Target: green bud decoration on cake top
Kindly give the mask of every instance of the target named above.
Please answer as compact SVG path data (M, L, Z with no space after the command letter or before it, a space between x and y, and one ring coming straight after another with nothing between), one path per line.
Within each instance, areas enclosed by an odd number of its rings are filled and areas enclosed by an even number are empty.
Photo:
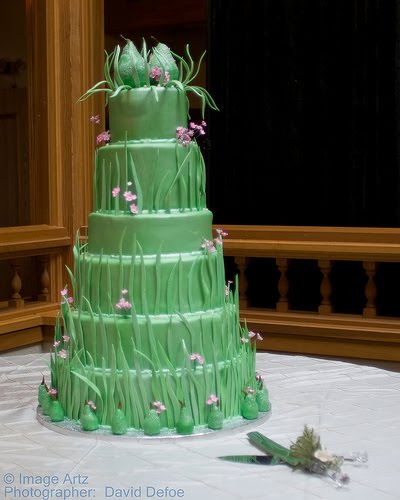
M178 434L184 435L188 435L193 433L194 427L194 421L191 413L189 409L185 407L183 402L179 401L181 406L179 418L176 424L176 430Z
M254 390L249 387L245 393L245 397L243 401L241 407L242 417L248 420L252 420L257 418L259 412Z
M104 69L104 79L96 84L79 99L83 100L98 92L105 92L108 97L115 96L123 90L129 90L133 89L159 86L167 88L173 87L182 92L192 92L202 100L202 112L204 117L205 106L207 105L214 110L218 110L217 106L208 91L202 87L191 84L198 74L205 52L201 56L196 69L190 53L189 44L185 48L185 57L180 56L170 50L169 46L159 42L148 51L144 38L140 52L131 40L127 39L123 50L118 44L111 54L106 53Z
M92 401L88 401L85 405L82 411L80 418L80 422L83 430L88 431L93 431L99 429L99 421L97 416L95 412L96 407Z

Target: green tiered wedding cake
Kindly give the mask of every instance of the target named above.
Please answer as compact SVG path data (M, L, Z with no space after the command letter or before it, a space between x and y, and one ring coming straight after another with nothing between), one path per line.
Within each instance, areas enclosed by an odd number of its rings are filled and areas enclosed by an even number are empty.
M100 90L106 92L109 111L109 130L99 135L97 142L105 144L96 151L94 182L94 212L89 215L87 244L75 246L75 272L71 273L72 291L62 290L62 313L64 328L57 324L51 364L51 390L39 390L43 398L51 397L65 413L65 417L78 422L86 431L109 425L114 433L121 434L132 428L153 436L164 429L181 434L189 434L202 426L218 429L228 420L235 418L258 418L257 402L266 391L255 374L255 335L239 325L237 297L225 283L223 255L223 231L219 229L214 240L212 233L212 214L206 207L204 161L195 137L204 134L205 123L188 125L188 90L198 95L204 105L217 109L206 90L189 84L196 75L188 48L186 60L174 54L162 43L148 52L144 43L141 52L128 40L122 54L118 46L105 60L105 79L86 93L83 99ZM41 405L51 417L51 405L38 399ZM269 403L258 408L267 411Z

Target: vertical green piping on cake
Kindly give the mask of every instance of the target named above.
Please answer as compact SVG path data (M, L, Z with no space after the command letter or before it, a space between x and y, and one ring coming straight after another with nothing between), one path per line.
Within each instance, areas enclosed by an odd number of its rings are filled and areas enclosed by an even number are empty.
M106 363L104 357L102 358L101 377L101 381L103 385L103 405L101 419L101 424L104 425L107 423L108 419L108 404L109 394L107 380L106 367ZM112 417L112 414L109 416ZM98 387L98 383L97 381L97 385Z
M115 152L115 161L116 169L115 167L116 173L116 183L115 187L120 187L121 185L121 170L118 152ZM119 215L120 213L119 200L119 196L115 196L117 197L114 197L114 207L116 215ZM112 190L109 194L112 198Z
M209 304L208 308L211 309L213 308L213 297L214 293L215 281L213 278L215 274L214 275L213 262L214 258L211 256L214 255L209 253L207 256L207 264L209 276L210 287L210 291L208 296L209 298Z
M223 307L225 303L225 273L224 269L223 250L223 246L218 244L217 253L216 267L217 287L217 299L219 296L218 305L221 307Z
M182 400L183 394L180 385L180 381L175 369L160 342L158 342L159 352L160 356L164 362L165 366L169 371L170 375L174 381L175 385L175 391L173 391L170 380L170 379L167 375L166 379L167 389L169 396L170 402L173 407L173 412L172 414L173 418L173 422L177 421L180 411L180 407L179 400Z
M188 300L189 312L193 312L194 308L193 303L193 276L195 268L197 265L199 260L199 256L192 262L190 270L187 276L188 292Z
M99 177L99 171L98 173L99 167L98 168L99 158L99 153L97 148L95 149L94 164L93 185L93 198L94 210L97 211L99 206L98 194Z
M149 214L152 214L153 210L157 211L156 205L155 204L154 193L156 174L157 170L158 172L159 160L159 155L160 151L158 147L155 153L155 159L153 167L152 175L150 183L149 194Z
M162 276L162 270L161 255L162 243L156 254L155 271L155 288L156 288L154 308L154 314L156 315L160 313L161 294Z
M92 352L95 359L97 359L97 350L96 337L97 339L96 331L94 314L90 303L87 299L88 298L84 297L84 301L86 302L87 308L90 318L90 323L89 321L90 329L91 349L86 349L87 356L87 360L89 355L91 357L93 356L89 353Z
M118 378L117 373L117 365L116 358L115 347L113 343L111 343L110 361L109 380L109 386L110 388L108 402L107 400L108 408L108 413L110 416L114 414L115 410L115 390L117 383ZM122 390L120 390L119 399L124 399L123 403L125 404L125 399L123 395Z
M207 310L207 303L209 299L210 290L206 282L204 277L205 275L204 268L206 264L205 263L205 259L201 259L201 280L200 280L202 291L203 289L203 310ZM203 251L207 253L207 250ZM206 253L203 254L206 255Z
M166 312L167 314L171 314L173 313L175 308L174 305L176 303L175 298L177 291L176 286L174 286L174 282L177 271L177 268L178 262L176 262L173 267L170 273L168 280L167 290L170 290L171 292L167 294L167 308Z
M133 236L132 242L131 257L129 269L128 283L128 287L129 293L132 297L131 303L132 301L133 303L133 298L135 287L134 288L135 278L135 264L136 260L137 242L136 233L134 233Z
M206 188L205 190L206 177L205 170L206 172L204 159L199 149L200 162L201 174L201 178L200 191L202 200L199 207L200 209L206 207Z
M143 196L142 189L140 184L132 154L130 152L129 155L129 164L135 186L137 198L137 205L139 213L142 212L143 208Z
M135 411L135 406L138 399L138 396L134 385L131 380L131 374L128 363L122 350L121 344L119 344L117 349L121 351L122 371L122 379L124 387L124 392L129 395L130 401L129 407L131 412L131 419L135 421L133 421L134 426L138 426L137 418L140 420L140 416L137 414L135 419L134 413ZM129 411L128 414L129 417Z
M167 214L171 212L171 194L174 187L177 181L181 176L184 168L188 162L189 161L187 161L191 153L191 148L178 168L178 171L169 188L166 195L165 196L165 201L164 203Z
M99 255L98 264L97 280L96 295L96 300L95 305L96 303L99 308L101 308L101 284L103 269L103 250L102 248ZM105 260L108 261L108 255Z
M100 332L101 346L101 357L107 360L108 365L110 361L109 358L108 346L107 335L103 317L103 316L99 307L98 312L98 323Z
M100 211L102 212L107 209L106 208L107 204L106 199L107 201L106 184L106 169L105 158L103 158L102 165L102 177L103 181L101 184L101 194Z
M143 250L139 242L137 244L138 248L138 252L140 261L140 278L141 302L142 310L145 315L148 315L147 291L147 281Z
M128 163L128 134L126 130L125 132L124 145L124 162L125 172L124 185L127 189L128 177L129 179L128 168L129 170ZM127 208L125 208L125 213L127 213Z
M182 256L183 255L179 254L178 267L178 306L180 311L184 310L183 286L183 267Z
M154 201L155 211L157 212L163 208L163 207L166 208L161 203L161 195L163 190L166 183L167 178L170 176L170 172L166 171L162 179L157 188Z
M136 347L140 351L142 347L141 338L141 333L140 326L138 320L134 302L132 302L131 316L131 320Z
M147 413L149 403L148 398L147 392L143 381L142 370L141 364L139 360L140 352L136 348L134 340L132 339L133 358L134 368L135 368L139 391L138 398L138 403L137 408L140 409L141 413L138 417L138 421L137 426L138 428L142 427L144 419ZM135 406L135 401L131 401L134 408Z

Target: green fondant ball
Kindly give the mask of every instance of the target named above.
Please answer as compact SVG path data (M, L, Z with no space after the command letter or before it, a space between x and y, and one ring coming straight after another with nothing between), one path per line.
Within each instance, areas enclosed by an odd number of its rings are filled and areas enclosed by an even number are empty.
M243 418L250 420L256 419L258 416L258 412L259 412L256 400L255 395L250 393L245 396L243 403L242 401L241 410L241 411Z
M128 427L126 418L124 413L121 409L117 409L112 419L111 425L111 429L112 433L118 435L122 435L126 433Z
M217 406L213 405L208 420L208 427L213 430L217 430L222 429L224 417L221 411Z
M179 418L176 424L176 430L178 434L185 435L192 434L194 429L194 421L192 417L191 413L186 407L182 407L181 409Z
M152 436L156 435L160 433L161 427L159 416L156 411L155 409L151 409L148 414L144 421L143 428L145 434L151 436Z
M87 431L91 431L95 430L99 428L99 422L97 417L93 410L87 405L85 405L82 411L81 417L80 418L80 422L83 430Z
M59 401L55 400L54 402L53 400L50 410L49 415L52 422L59 422L64 420L65 414L64 410Z
M269 399L268 390L265 388L262 389L257 391L256 394L256 400L259 412L265 412L269 411L270 407L270 403Z

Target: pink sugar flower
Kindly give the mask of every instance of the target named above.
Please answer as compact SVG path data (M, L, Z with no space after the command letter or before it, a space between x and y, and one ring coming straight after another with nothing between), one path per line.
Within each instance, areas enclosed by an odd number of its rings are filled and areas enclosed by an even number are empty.
M207 249L206 250L210 253L212 253L216 251L216 249L213 242L209 240L205 239L204 238L204 242L201 244L201 248Z
M94 115L96 116L91 116L90 121L91 123L98 124L100 123L100 115Z
M62 289L60 293L62 297L64 297L68 295L68 290L66 286L64 289Z
M157 66L153 66L150 71L149 76L151 78L155 79L159 81L159 80L161 76L161 68L160 68Z
M91 400L86 402L88 403L87 404L92 410L96 410L96 407L93 401Z
M263 337L258 333L254 333L256 332L249 331L248 335L250 339L251 338L254 338L254 336L256 340L263 340Z
M216 395L212 394L211 394L208 399L207 401L207 405L211 405L215 403L218 403L219 399Z
M67 358L68 354L66 350L62 349L63 350L60 350L57 354L60 358L65 359Z
M130 205L130 210L132 214L137 214L138 212L138 206L134 204Z
M48 393L52 396L56 396L58 391L56 390L58 389L53 388L49 390Z
M162 412L166 410L166 406L161 402L160 401L156 401L152 403L152 406L156 408L157 408L156 413L159 414Z
M122 297L119 301L115 306L115 308L119 310L123 310L127 311L127 310L131 309L132 305L124 298Z
M228 233L224 231L221 229L216 229L216 231L220 237L224 237L228 236Z
M97 145L101 144L103 142L109 142L111 138L110 132L108 131L104 131L97 135L96 141Z
M73 297L69 297L68 296L67 301L69 304L73 304L74 300L74 298Z
M53 345L53 347L58 347L60 345L60 341L55 341Z
M124 295L128 293L128 290L127 289L123 289L122 291L121 289L121 293Z
M112 190L112 195L114 198L118 196L120 192L120 187L116 186L118 187L114 187Z
M123 195L124 197L127 202L133 201L137 199L137 195L131 193L131 191L125 191Z
M70 340L70 336L67 335L63 335L62 338L64 342L68 343Z
M193 361L197 361L200 365L204 364L204 359L200 354L196 353L192 353L189 357L189 359Z
M248 338L240 337L241 342L244 343L244 344L249 342L249 339Z

